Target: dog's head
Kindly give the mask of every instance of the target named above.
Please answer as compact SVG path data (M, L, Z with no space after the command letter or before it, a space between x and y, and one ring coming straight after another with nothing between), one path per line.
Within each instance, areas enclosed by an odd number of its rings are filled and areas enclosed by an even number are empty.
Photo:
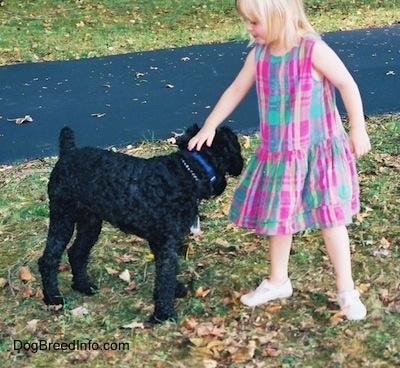
M243 159L241 153L241 148L236 134L228 127L224 126L217 129L212 145L209 147L204 143L200 152L206 157L219 173L216 183L214 183L214 195L218 195L222 193L226 186L226 182L225 173L236 177L242 172L243 166ZM187 146L190 139L196 135L199 131L199 127L195 124L187 129L184 134L177 139L177 145L182 150L187 150Z

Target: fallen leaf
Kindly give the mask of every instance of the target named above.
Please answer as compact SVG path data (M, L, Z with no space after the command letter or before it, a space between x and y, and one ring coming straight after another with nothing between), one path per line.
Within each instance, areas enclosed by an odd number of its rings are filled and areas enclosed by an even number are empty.
M105 113L93 113L92 112L91 117L95 117L100 118L105 116L107 114Z
M195 292L196 297L201 298L205 298L211 291L211 289L201 286Z
M69 271L71 268L69 263L67 262L60 262L58 270L59 270L59 272Z
M126 288L124 288L124 290L129 291L134 291L138 289L138 284L134 282L130 282Z
M109 360L115 358L116 354L116 351L108 350L104 351L103 352L103 357L105 360Z
M37 323L41 320L37 319L33 319L33 320L27 322L26 327L27 330L32 333L36 331L37 325Z
M29 267L24 266L23 268L22 266L19 272L19 277L21 281L25 282L34 281L35 279L35 278L32 274L29 268Z
M244 143L243 141L242 146L245 149L250 148L250 137L248 136L243 136Z
M17 124L19 125L26 122L33 122L33 120L31 116L29 115L25 115L24 117L11 119L6 119L9 121L13 121Z
M362 293L363 293L367 292L370 288L371 284L367 283L361 283L361 284L357 286L357 289Z
M278 357L280 354L280 352L277 344L272 342L268 344L267 345L265 349L265 355L271 357Z
M193 337L188 340L194 345L194 346L198 348L200 347L204 347L206 345L207 341L207 340L203 338Z
M133 321L132 323L128 324L122 326L122 328L129 329L138 329L136 328L144 329L145 327L143 323L141 322Z
M119 278L124 281L128 283L130 283L130 275L129 270L125 269L125 271L123 271L120 275L119 273Z
M340 323L344 320L346 312L345 308L335 313L330 319L330 324L334 326Z
M203 322L205 323L200 323L196 328L196 332L197 336L202 337L206 336L221 337L225 334L226 331L224 329L217 326L212 322Z
M2 288L6 286L8 282L7 279L3 278L0 278L0 288Z
M154 254L150 253L146 255L146 259L150 261L153 261L155 259Z
M236 363L243 363L253 358L255 352L256 344L254 340L250 340L248 346L242 348L237 350L232 356L232 361Z
M192 318L186 318L183 322L183 327L187 330L194 330L198 325L198 321L196 319Z
M204 359L203 362L204 368L216 368L218 366L218 362L214 360L210 359Z
M116 256L115 259L117 263L129 263L136 260L135 256L131 254L125 254L121 256Z
M390 247L390 243L387 239L383 237L384 238L381 238L380 242L380 246L385 249L388 249Z
M84 316L89 314L89 310L86 308L81 306L76 308L70 311L73 316Z
M105 268L107 273L112 276L116 276L115 275L119 274L119 271L116 270L106 266Z
M22 297L25 299L27 299L31 297L36 295L36 291L33 289L29 287L27 287L22 290Z

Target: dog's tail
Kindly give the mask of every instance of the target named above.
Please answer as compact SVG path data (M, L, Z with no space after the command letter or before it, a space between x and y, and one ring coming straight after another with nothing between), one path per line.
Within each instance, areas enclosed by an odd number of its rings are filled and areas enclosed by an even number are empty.
M66 153L71 150L75 149L75 140L74 133L72 129L68 127L63 127L60 133L59 140L59 146L60 156L64 155Z

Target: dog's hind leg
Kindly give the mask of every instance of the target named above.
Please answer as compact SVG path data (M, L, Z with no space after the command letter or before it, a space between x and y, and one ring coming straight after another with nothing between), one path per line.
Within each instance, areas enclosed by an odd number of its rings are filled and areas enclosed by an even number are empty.
M57 274L61 256L73 234L74 228L74 218L70 214L62 213L57 209L50 210L50 221L48 235L45 249L43 254L38 261L39 269L42 279L44 300L47 305L63 305L64 301L62 296L59 291L58 287Z
M87 295L91 295L95 294L97 290L97 286L91 283L87 271L88 262L91 249L96 242L100 233L102 225L102 220L96 215L90 212L84 211L80 211L77 222L77 231L76 238L68 253L69 260L73 276L72 285L73 289Z

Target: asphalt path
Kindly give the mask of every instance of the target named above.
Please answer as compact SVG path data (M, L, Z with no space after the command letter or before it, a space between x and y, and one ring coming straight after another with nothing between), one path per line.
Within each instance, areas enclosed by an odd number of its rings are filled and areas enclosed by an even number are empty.
M239 71L248 52L247 42L231 42L219 44L201 45L78 60L19 64L0 67L0 164L6 164L58 154L58 135L61 128L67 124L75 130L77 145L88 145L101 147L120 146L145 140L164 139L194 123L201 125L221 94ZM340 56L359 85L367 115L396 112L400 111L400 24L390 27L325 33L322 37ZM255 92L253 89L226 123L236 130L244 132L258 130L258 115ZM33 121L16 124L17 119L29 115ZM344 110L339 98L339 111L344 114Z

